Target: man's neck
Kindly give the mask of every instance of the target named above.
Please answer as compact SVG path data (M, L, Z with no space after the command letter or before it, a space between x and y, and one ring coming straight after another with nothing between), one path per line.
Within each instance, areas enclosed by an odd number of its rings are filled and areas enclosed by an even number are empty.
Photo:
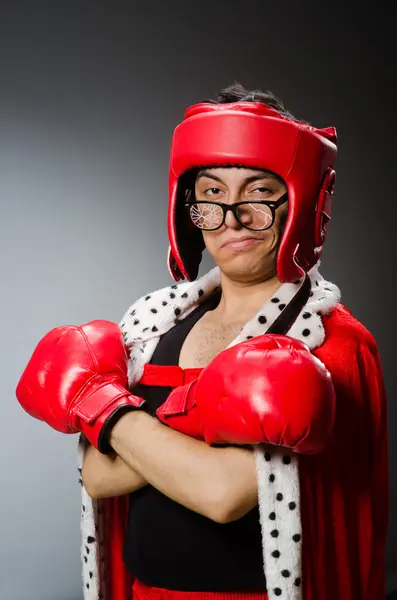
M224 276L221 272L221 286L222 292L220 302L216 308L212 313L220 323L229 323L237 321L245 321L251 319L260 309L275 293L281 286L280 280L275 276L269 278L264 281L252 283L236 281Z

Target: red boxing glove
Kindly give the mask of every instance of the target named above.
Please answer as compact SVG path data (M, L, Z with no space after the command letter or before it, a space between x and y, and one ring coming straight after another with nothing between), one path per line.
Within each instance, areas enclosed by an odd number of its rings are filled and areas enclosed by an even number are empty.
M200 440L204 440L211 444L221 440L208 441L208 429L204 424L201 415L200 407L196 404L196 388L198 381L197 379L187 384L179 386L172 390L167 399L156 411L156 416L164 423L168 425L175 430Z
M107 436L116 420L126 411L142 407L145 401L141 398L130 394L128 390L128 359L120 328L116 324L98 319L82 326L65 326L52 329L38 344L19 381L16 391L17 398L24 410L37 419L42 420L55 429L64 433L82 432L96 448L105 454L111 451Z
M219 353L193 383L173 389L166 402L157 411L158 418L174 429L210 443L253 444L264 443L286 447L303 454L315 454L322 451L331 435L335 417L335 393L330 374L322 363L312 354L304 343L286 336L266 334L238 344Z

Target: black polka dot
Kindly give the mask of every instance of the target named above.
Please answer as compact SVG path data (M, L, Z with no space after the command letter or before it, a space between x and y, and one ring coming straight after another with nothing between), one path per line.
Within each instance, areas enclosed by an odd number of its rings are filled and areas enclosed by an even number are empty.
M90 587L89 583L87 583L86 586L87 589L91 588Z
M82 507L83 512L87 511L86 510L86 508L84 504Z
M147 295L145 298L145 301L149 300L151 297L151 295Z
M88 559L85 555L84 558L85 563L88 563Z
M274 590L274 594L277 596L281 596L282 594L282 590L279 588L275 588Z
M254 336L250 335L246 337L247 340L250 339L254 338L252 337Z
M260 324L264 324L267 323L267 319L264 315L260 315L258 318L258 320Z
M134 311L133 309L130 313L131 316L134 316L136 312L135 308Z
M87 539L87 543L93 543L95 542L95 538L92 536L88 536Z
M285 569L281 573L282 576L286 578L290 577L291 575L290 571Z
M307 329L305 329L302 331L302 335L305 337L308 337L310 334L311 333L309 329L305 328Z
M158 330L159 329L155 326L153 326L151 330L153 332L157 332Z
M325 286L324 290L327 291L331 292L332 290L330 288L326 287Z
M284 303L280 303L278 307L280 311L284 309L286 306L286 304Z
M288 455L284 455L283 458L283 462L286 466L287 465L291 463L291 457Z
M134 326L135 325L139 324L139 320L137 319L136 318L133 322Z
M154 314L158 313L158 310L155 308L153 308L152 307L151 312Z
M313 313L308 312L304 312L306 313L303 313L302 317L304 318L302 319L307 319L311 318L312 314Z
M145 327L143 330L143 332L146 332L149 328L150 327Z
M204 293L204 292L201 288L198 292L198 296L201 297Z
M271 454L269 452L265 452L265 455L264 456L266 461L269 462L271 459Z
M171 286L171 289L177 289L178 286L175 284Z
M279 531L275 529L271 531L271 535L273 538L277 538L279 535Z
M292 537L293 541L297 543L298 542L301 540L301 535L299 534L294 534Z
M169 294L171 299L174 299L176 297L175 293L172 292Z
M89 554L90 553L90 549L86 546L85 547L86 553Z
M186 292L184 293L183 293L181 297L183 298L187 298L188 297L188 293Z
M288 505L290 510L295 510L296 506L296 503L294 502L290 502Z
M90 570L89 575L90 579L94 578L93 577L93 572L91 571Z
M275 476L274 474L270 474L269 479L269 480L272 484L275 480Z
M174 313L177 317L178 316L181 314L181 309L177 307L177 308L174 309Z
M319 282L317 281L315 281L316 286L319 286Z
M167 301L162 301L162 306L165 306L169 303Z
M276 518L276 514L275 512L271 512L269 515L269 519L274 521Z
M279 298L275 297L276 298L272 298L271 301L273 303L278 303L280 302Z
M294 584L295 586L299 587L301 584L301 577L300 579L299 577L295 579Z
M283 494L281 493L277 493L276 497L277 501L282 501L283 499Z
M279 558L281 555L279 550L276 550L271 553L272 557L277 558Z

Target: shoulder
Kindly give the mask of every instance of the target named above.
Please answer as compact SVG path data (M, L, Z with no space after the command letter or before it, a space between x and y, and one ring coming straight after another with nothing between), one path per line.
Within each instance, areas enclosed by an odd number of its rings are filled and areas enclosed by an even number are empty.
M211 289L204 290L194 282L184 282L159 288L140 297L128 308L119 324L124 334L126 342L130 343L138 339L144 342L160 336L177 324L193 311L198 305L204 302L211 293Z
M327 367L333 375L339 375L353 383L354 378L365 371L367 376L371 376L369 370L374 374L380 367L377 343L371 332L343 305L339 303L326 315L322 317L325 336L324 343L313 352Z
M353 438L357 448L361 448L359 453L363 459L367 452L373 435L378 435L380 440L384 440L387 433L387 399L382 366L376 341L370 331L343 305L337 304L329 314L323 317L323 323L325 334L325 342L312 353L326 366L330 374L337 394L339 410L337 414L336 429L338 440L348 440L351 433L352 423L357 433Z
M376 349L376 342L371 332L353 315L354 314L339 302L328 314L323 316L323 324L325 332L325 336L324 345L328 344L331 345L338 342L351 347L367 346L372 349Z

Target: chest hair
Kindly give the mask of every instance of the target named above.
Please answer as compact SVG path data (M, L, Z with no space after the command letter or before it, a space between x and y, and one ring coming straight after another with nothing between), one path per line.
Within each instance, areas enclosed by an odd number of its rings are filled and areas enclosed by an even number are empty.
M209 364L213 358L223 350L236 338L245 322L238 322L227 324L214 321L209 319L204 317L197 322L190 331L183 344L180 354L179 366L183 368L202 368Z

